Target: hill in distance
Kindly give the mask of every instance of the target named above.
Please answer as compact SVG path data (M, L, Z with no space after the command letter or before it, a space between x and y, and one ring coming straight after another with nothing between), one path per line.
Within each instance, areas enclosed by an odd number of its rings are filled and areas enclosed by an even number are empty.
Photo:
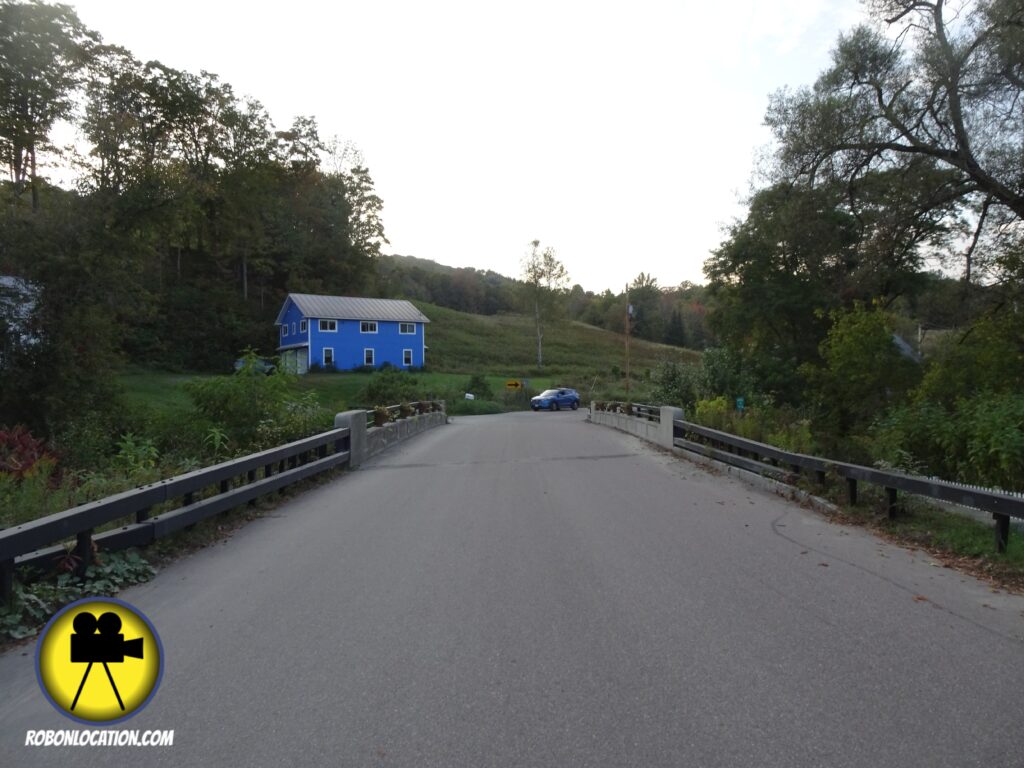
M605 378L626 369L624 335L566 319L553 322L545 329L543 347L544 367L537 369L535 328L531 317L508 313L481 315L461 312L421 301L412 301L432 321L427 327L427 365L431 370L458 373L476 373L514 377L537 375L560 377L574 381L597 377ZM662 361L698 363L701 355L692 350L630 338L632 377L639 378Z

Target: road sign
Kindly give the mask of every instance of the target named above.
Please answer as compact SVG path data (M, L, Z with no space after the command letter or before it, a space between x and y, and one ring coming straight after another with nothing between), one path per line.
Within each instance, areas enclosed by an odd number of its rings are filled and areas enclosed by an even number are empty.
M505 384L506 388L512 390L518 390L522 388L522 383L518 380L507 380Z

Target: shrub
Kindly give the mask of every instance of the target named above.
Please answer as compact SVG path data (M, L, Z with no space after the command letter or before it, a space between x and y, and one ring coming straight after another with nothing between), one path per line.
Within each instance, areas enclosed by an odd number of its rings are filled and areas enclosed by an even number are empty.
M419 399L419 384L416 378L405 372L391 368L374 374L366 385L362 395L363 402L368 405L392 405L403 402L407 402Z
M455 415L483 415L501 413L502 409L500 404L494 401L478 399L474 400L456 399L449 399L448 404L448 413Z
M723 395L727 397L748 396L757 389L749 372L744 368L743 359L736 351L726 347L708 348L702 355L702 366L696 393L699 397L708 398Z
M723 430L728 429L732 409L729 402L724 395L708 400L701 400L696 403L694 420L699 424L716 429Z
M920 375L920 368L901 354L893 342L891 320L882 312L857 306L852 310L832 313L833 324L820 348L824 366L803 365L801 371L807 381L811 398L816 404L820 415L818 421L837 437L848 436L856 427L869 425L887 405L897 403Z
M19 478L29 471L41 460L47 456L43 439L34 438L25 427L19 425L11 429L4 428L0 430L0 473L7 473Z
M56 482L54 472L57 463L51 456L37 460L31 469L19 477L11 473L0 473L0 528L28 521L69 508L75 504L71 481L67 479L60 483Z
M489 384L483 376L479 374L473 374L464 386L464 392L473 393L478 399L487 400L494 400L494 394L492 389Z
M256 442L251 446L241 446L246 452L273 447L330 429L333 421L333 414L320 404L314 391L308 391L299 396L286 399L271 417L260 422L257 428Z
M1007 490L1024 490L1024 395L983 393L972 398L960 400L949 410L934 402L922 401L892 410L871 429L869 448L877 461L908 471L935 475L945 479L1001 488Z
M242 367L231 376L194 380L186 383L185 387L197 410L209 423L224 429L236 445L248 446L257 442L260 423L280 417L289 398L289 375L279 368L269 375L257 372L254 362L260 358L250 351L245 354Z
M10 605L0 603L0 640L16 640L31 636L37 627L43 624L64 605L87 596L110 595L129 585L144 582L151 578L156 571L135 549L124 552L101 552L94 563L86 569L85 580L68 573L63 573L56 577L39 580L28 586L15 582L14 599Z
M789 451L812 455L816 454L817 448L812 432L810 419L802 418L774 425L765 437L764 442Z
M653 374L653 384L652 399L654 403L681 407L690 411L698 398L702 375L699 367L673 362L663 362L658 365Z
M159 452L151 439L137 436L130 432L121 435L121 439L117 442L118 452L115 458L115 464L127 474L132 475L145 471L153 469L156 465L159 458Z
M114 448L111 436L123 431L118 429L107 415L93 412L83 412L72 416L55 431L52 442L61 459L63 465L83 469L94 469L107 465Z

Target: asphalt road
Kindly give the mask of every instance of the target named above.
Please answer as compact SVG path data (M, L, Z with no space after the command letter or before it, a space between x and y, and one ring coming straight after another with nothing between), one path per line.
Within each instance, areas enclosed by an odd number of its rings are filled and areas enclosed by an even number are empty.
M586 423L583 413L560 412L455 419L290 502L218 545L168 567L155 580L120 595L148 615L162 636L166 657L164 682L149 707L120 728L175 729L173 748L35 748L23 746L27 729L78 727L53 710L37 689L31 645L0 657L0 766L94 764L138 766L837 766L1021 767L1024 761L1020 732L1024 675L1024 602L856 530L834 525L795 505L656 450L622 433Z

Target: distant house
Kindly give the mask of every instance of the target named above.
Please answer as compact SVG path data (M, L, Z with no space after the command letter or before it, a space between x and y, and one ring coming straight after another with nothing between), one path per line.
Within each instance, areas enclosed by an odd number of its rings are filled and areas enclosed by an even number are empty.
M378 367L388 364L400 369L421 368L425 362L425 324L431 321L408 301L381 299L327 296L291 293L286 298L275 323L279 328L278 354L285 369L302 374L317 366L326 369L351 370L365 366Z

